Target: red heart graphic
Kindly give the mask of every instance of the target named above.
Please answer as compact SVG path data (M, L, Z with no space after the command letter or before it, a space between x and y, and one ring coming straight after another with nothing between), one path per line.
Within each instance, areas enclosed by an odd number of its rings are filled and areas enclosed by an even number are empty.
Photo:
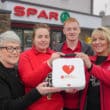
M74 70L74 66L72 65L63 65L63 67L62 68L65 73L69 74Z
M70 85L72 84L67 84L68 87L72 86Z

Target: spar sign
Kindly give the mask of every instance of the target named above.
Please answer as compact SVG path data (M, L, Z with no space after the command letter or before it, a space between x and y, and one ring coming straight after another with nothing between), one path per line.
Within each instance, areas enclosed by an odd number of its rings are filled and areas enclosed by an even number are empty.
M44 9L46 8L41 9L34 7L28 7L17 5L18 6L14 6L13 9L13 15L16 17L23 18L24 17L28 19L30 18L33 19L34 17L34 21L36 19L37 20L41 20L39 19L49 21L54 20L55 23L56 21L56 23L60 21L62 23L63 22L70 17L69 12L63 11L60 12L56 10L52 11L54 10L50 10Z
M17 16L22 16L20 17L24 16L28 16L26 17L32 16L36 16L38 18L51 19L49 20L54 19L57 21L58 19L58 12L55 12L51 11L48 13L47 14L46 10L41 10L39 13L39 10L35 8L32 8L30 7L26 9L25 7L21 6L15 6L14 9L14 15Z

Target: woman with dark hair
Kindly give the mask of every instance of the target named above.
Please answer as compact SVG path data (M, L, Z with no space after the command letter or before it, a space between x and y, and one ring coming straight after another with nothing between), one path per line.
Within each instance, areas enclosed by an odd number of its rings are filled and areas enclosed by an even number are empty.
M32 44L33 42L32 48L29 49L22 53L20 57L19 64L19 73L21 78L25 85L25 87L26 93L27 93L40 83L45 80L51 81L51 74L52 70L51 65L53 60L57 58L59 58L62 53L60 52L55 52L49 48L50 40L50 29L48 25L46 24L36 24L34 28L34 30L32 38ZM62 110L63 106L63 102L62 95L59 93L54 93L52 94L48 94L44 96L37 101L32 105L29 108L29 110L46 110L44 109L53 110Z

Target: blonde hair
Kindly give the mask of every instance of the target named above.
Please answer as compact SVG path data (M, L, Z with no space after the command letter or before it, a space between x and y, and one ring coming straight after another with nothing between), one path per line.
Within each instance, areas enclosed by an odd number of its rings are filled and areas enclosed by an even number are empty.
M50 28L47 24L41 23L38 24L35 24L33 30L32 41L34 39L35 35L35 31L38 29L43 28L48 30L50 34Z
M106 27L100 27L96 29L92 32L92 36L99 33L100 34L102 34L108 41L110 44L110 29Z
M70 19L69 17L66 21L65 19L64 25L64 27L66 23L77 22L79 26L79 23L77 19L75 18L70 17Z
M110 51L110 29L106 27L100 27L96 29L92 32L92 36L96 35L97 34L101 34L106 38L109 45L109 53Z

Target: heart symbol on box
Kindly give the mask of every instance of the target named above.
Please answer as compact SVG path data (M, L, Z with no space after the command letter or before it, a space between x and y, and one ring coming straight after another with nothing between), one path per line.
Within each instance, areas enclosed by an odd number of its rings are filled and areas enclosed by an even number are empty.
M74 69L74 65L63 65L62 68L65 73L70 74Z
M72 84L67 84L67 87L70 87L71 85Z

